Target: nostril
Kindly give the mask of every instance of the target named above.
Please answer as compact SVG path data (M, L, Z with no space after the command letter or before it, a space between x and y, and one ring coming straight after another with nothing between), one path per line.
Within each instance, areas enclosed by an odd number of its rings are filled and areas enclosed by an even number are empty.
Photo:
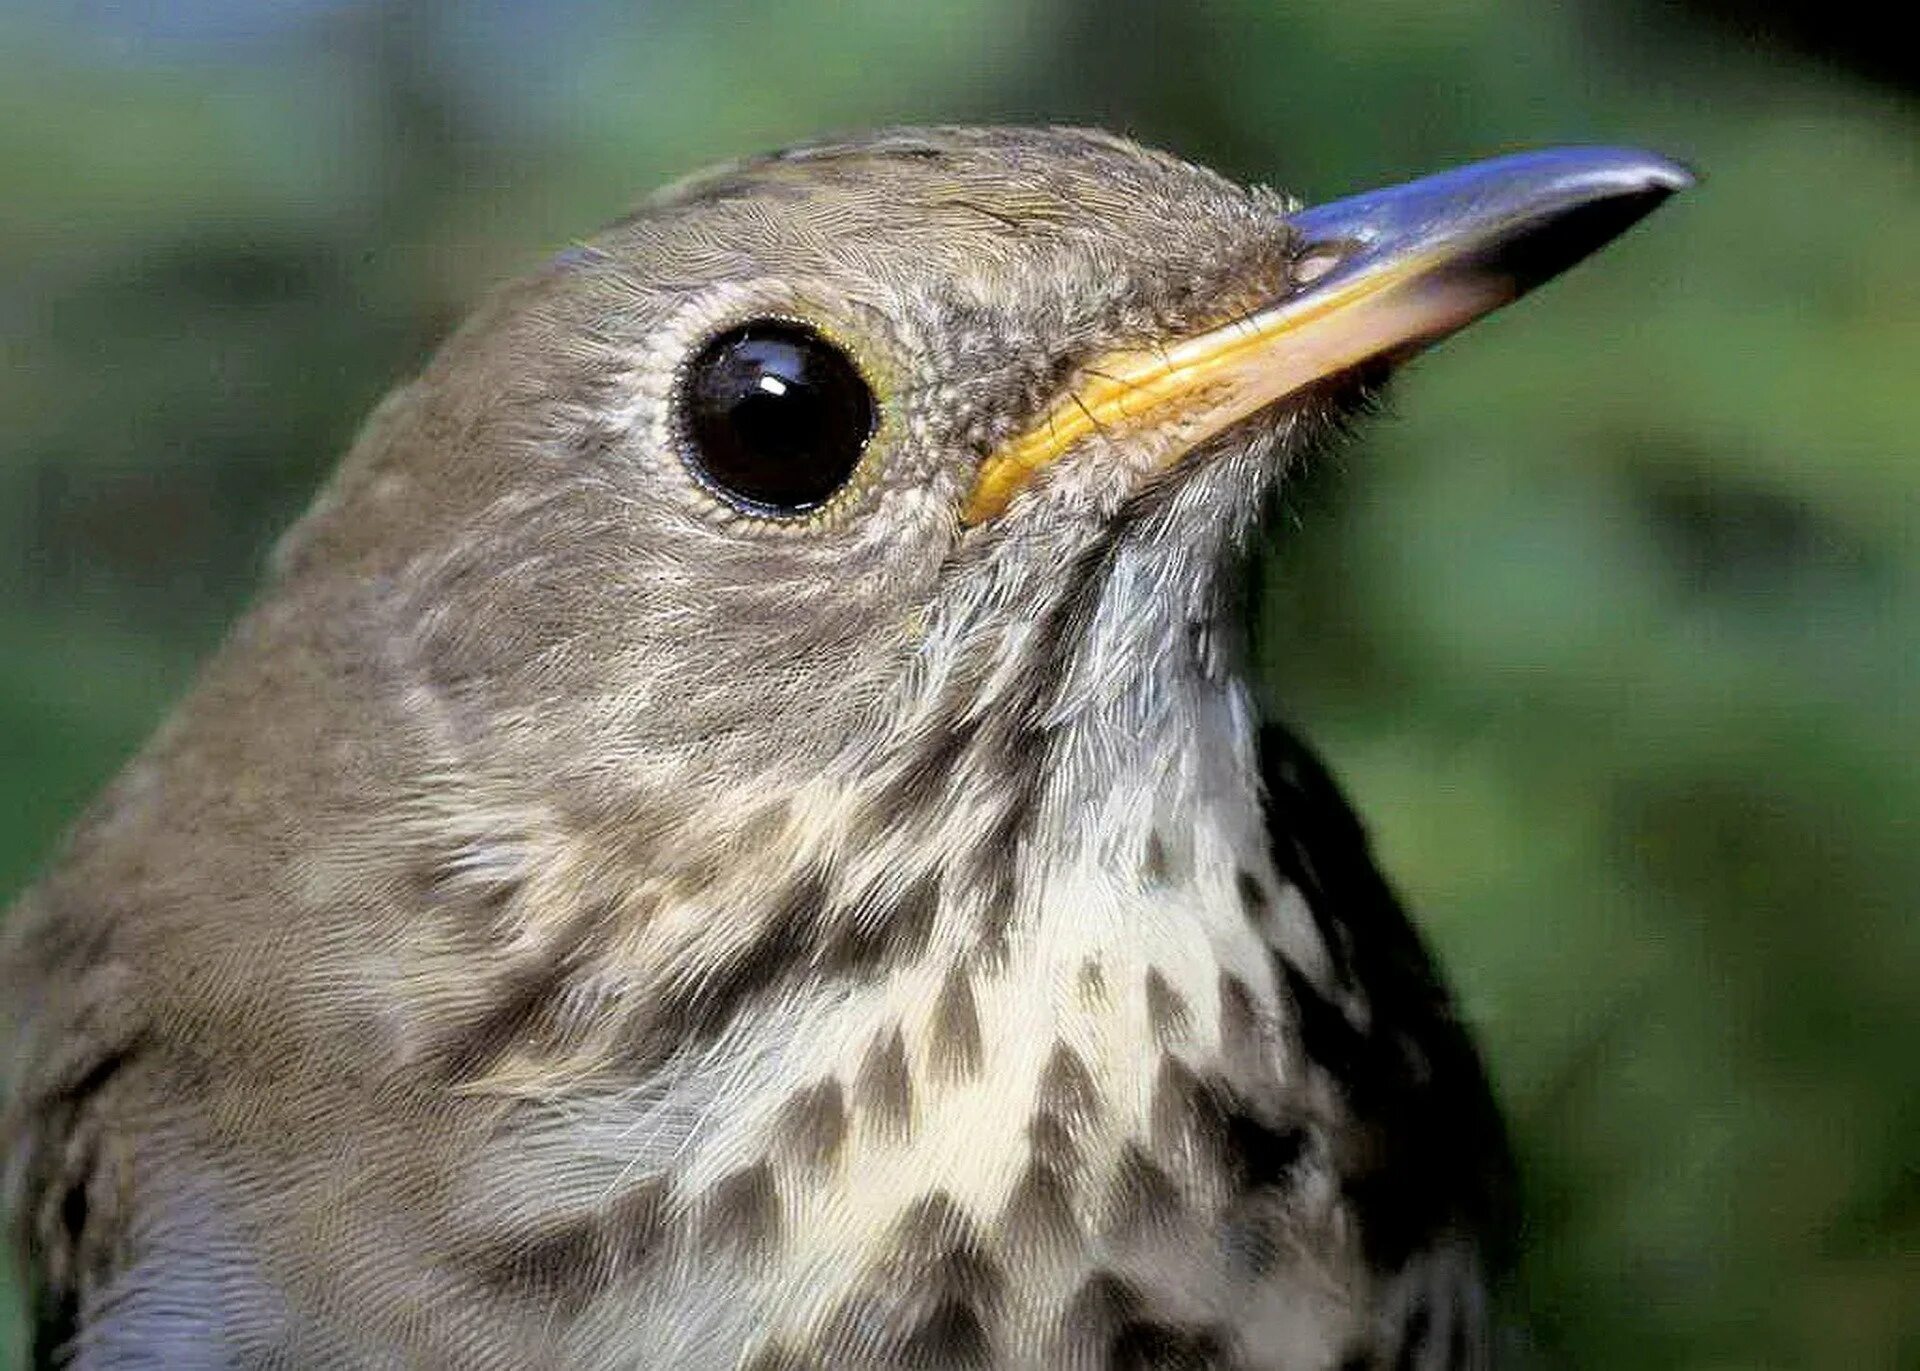
M1293 276L1297 285L1309 285L1331 272L1346 256L1344 248L1314 248L1295 262Z

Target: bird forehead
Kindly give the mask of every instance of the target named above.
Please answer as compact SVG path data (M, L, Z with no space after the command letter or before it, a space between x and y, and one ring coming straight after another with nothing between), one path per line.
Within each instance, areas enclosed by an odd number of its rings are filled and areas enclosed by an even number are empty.
M698 173L655 194L610 232L605 245L615 253L670 242L672 255L716 269L754 257L764 266L820 266L916 279L991 269L1006 290L1057 277L1063 268L1125 269L1142 278L1230 261L1284 241L1286 201L1266 190L1243 188L1206 169L1106 134L1081 129L900 129L865 139L805 145Z
M1206 168L1099 131L1060 129L897 129L867 138L806 144L726 164L678 181L649 198L642 210L747 195L786 200L821 191L908 207L891 198L904 193L919 204L940 204L955 194L976 194L1014 219L1041 225L1081 218L1099 221L1120 219L1169 201L1230 212L1246 204L1247 191Z

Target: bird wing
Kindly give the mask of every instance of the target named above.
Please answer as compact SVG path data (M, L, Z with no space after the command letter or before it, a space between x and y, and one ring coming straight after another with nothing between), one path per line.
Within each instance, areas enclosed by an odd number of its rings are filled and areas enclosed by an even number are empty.
M17 1253L31 1253L29 1326L33 1366L67 1365L87 1297L102 1288L120 1262L127 1236L132 1161L127 1136L112 1120L138 1070L143 1037L128 998L82 922L57 919L44 901L31 894L7 914L8 936L0 954L9 1005L5 1037L14 1051L0 1119L0 1153Z
M1330 975L1318 982L1280 956L1273 959L1294 1007L1303 1054L1326 1075L1345 1108L1341 1185L1359 1224L1369 1265L1385 1277L1382 1313L1383 1364L1459 1368L1483 1363L1484 1271L1507 1261L1515 1215L1511 1153L1486 1073L1425 944L1374 861L1366 831L1322 762L1288 729L1271 723L1261 730L1260 756L1270 847L1277 872L1302 895L1329 953Z

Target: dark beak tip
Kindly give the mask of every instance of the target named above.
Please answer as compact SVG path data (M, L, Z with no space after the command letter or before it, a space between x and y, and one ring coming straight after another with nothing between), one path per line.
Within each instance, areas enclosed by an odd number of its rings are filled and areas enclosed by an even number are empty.
M1703 178L1702 173L1688 163L1651 153L1642 153L1647 163L1645 175L1649 190L1656 191L1663 197L1699 185Z
M1509 217L1503 225L1496 214L1483 227L1480 243L1462 254L1462 264L1503 271L1523 293L1592 255L1677 193L1698 183L1694 170L1673 159L1634 148L1597 147L1550 149L1484 164L1492 185L1505 187Z
M1500 270L1523 292L1588 256L1676 193L1698 183L1698 174L1681 162L1637 148L1614 146L1559 146L1514 153L1463 166L1400 185L1305 209L1290 217L1303 242L1341 242L1355 247L1335 276L1417 250L1443 250L1455 269Z
M1560 193L1569 201L1617 199L1641 202L1648 211L1677 193L1698 185L1701 178L1697 171L1685 163L1657 154L1633 148L1571 148L1548 150L1543 157L1563 157L1572 165Z
M1570 146L1562 148L1545 149L1533 154L1518 154L1515 160L1537 157L1543 159L1561 159L1577 168L1584 164L1585 172L1600 184L1610 182L1629 190L1636 181L1644 190L1665 195L1692 187L1700 180L1699 173L1691 166L1676 159L1639 148L1603 146L1590 147ZM1496 164L1509 159L1496 159Z

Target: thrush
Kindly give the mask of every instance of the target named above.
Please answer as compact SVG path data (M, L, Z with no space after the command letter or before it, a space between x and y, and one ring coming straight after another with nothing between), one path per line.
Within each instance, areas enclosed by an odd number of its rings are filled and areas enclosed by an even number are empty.
M1502 1128L1476 1053L1339 790L1304 746L1256 718L1235 594L1270 500L1401 359L1578 260L1688 181L1673 163L1621 148L1527 152L1311 209L1096 131L947 128L809 145L684 180L499 294L377 409L329 485L276 552L270 583L174 717L100 799L8 921L3 984L11 1035L6 1174L44 1362L79 1367L1462 1368L1487 1360L1487 1275L1512 1220Z

